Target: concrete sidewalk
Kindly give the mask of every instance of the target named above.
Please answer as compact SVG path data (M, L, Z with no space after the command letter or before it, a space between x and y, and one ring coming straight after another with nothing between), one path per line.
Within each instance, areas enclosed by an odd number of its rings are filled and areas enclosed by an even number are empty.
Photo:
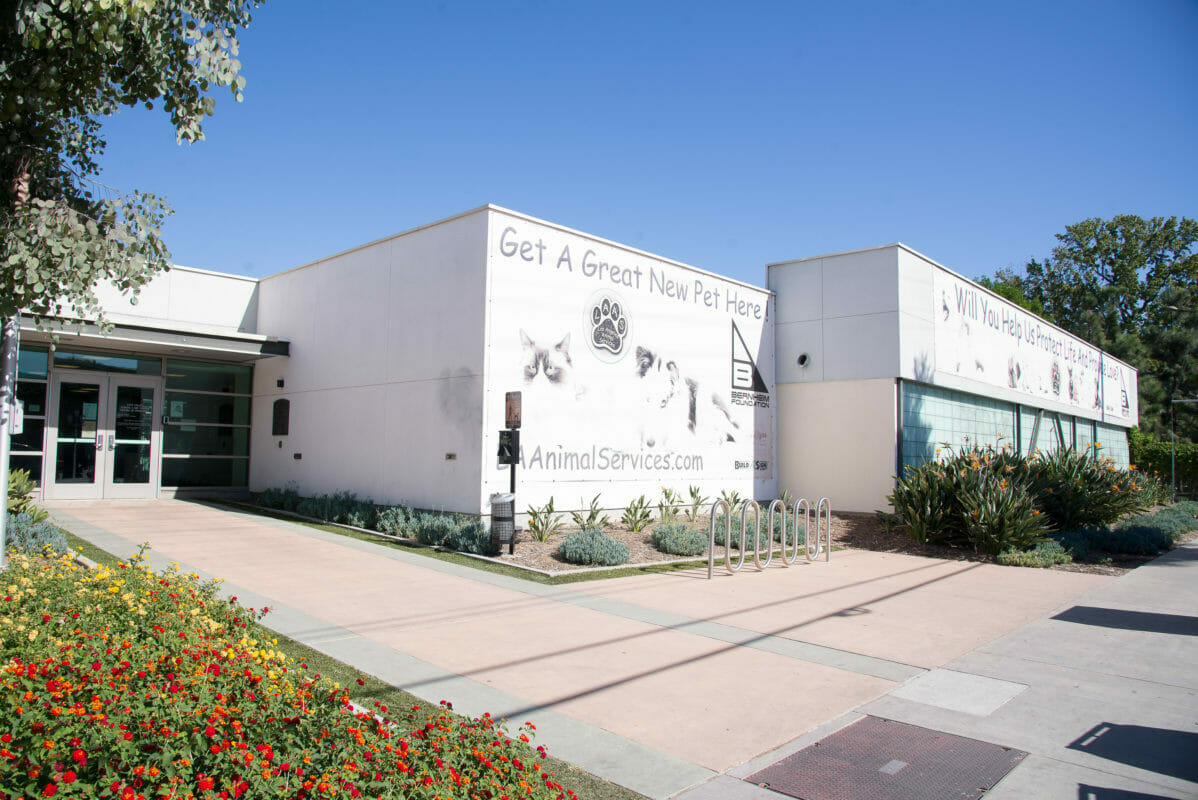
M867 712L1019 747L1034 753L989 795L1080 797L1078 783L1183 797L1195 787L1184 776L1160 775L1144 765L1115 762L1081 740L1100 721L1193 733L1194 683L1184 672L1196 662L1192 636L1103 627L1114 619L1130 626L1148 618L1162 625L1195 609L1194 596L1173 586L1194 575L1192 558L1171 572L1153 564L1115 582L1103 577L853 551L837 552L832 561L705 579L705 570L550 587L486 573L288 523L187 502L48 503L59 524L121 556L147 540L155 567L176 560L189 570L226 579L225 589L249 605L270 605L269 626L432 702L449 698L460 712L532 720L550 752L603 777L652 797L782 797L737 779ZM1149 666L1101 648L1107 636L1132 637L1121 645L1155 648ZM1044 617L1076 605L1159 615L1112 617L1085 610L1057 620ZM1073 700L1076 711L1045 724L1034 713ZM1172 611L1143 604L1144 596L1173 597ZM1105 591L1123 598L1124 608L1101 599ZM1106 706L1089 707L1090 694L1103 697ZM1042 773L1058 778L1050 795ZM1099 652L1086 638L1099 636ZM1071 679L1080 689L1061 689Z

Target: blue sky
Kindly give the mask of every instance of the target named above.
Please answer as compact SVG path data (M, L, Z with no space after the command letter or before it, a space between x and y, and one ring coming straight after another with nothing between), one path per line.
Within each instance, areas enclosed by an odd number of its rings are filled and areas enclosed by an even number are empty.
M221 92L202 144L177 146L165 113L126 111L106 124L105 184L162 193L176 210L164 233L177 264L259 277L490 202L759 285L766 263L900 241L971 278L1050 254L1056 232L1081 219L1126 213L1198 217L1198 46L1198 4L1191 0L1004 2L551 2L543 0L408 2L271 0L240 39L247 100L240 105Z

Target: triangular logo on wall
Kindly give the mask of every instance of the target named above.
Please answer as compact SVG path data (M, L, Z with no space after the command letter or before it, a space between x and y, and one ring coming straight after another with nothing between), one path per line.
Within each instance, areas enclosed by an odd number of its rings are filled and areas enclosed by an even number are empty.
M734 321L732 321L732 389L768 393L768 389L756 365L754 360L739 331Z

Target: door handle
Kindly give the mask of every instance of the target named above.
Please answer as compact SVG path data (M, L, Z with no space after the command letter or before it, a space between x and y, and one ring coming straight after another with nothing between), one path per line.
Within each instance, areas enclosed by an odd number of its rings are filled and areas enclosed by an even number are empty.
M104 434L97 434L96 439L96 448L98 451L103 450L104 440Z
M110 434L108 437L108 450L110 451L114 450L115 440L115 436Z

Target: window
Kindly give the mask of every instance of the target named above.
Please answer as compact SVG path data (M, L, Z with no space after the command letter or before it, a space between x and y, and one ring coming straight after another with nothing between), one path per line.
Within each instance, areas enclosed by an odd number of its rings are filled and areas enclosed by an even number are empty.
M272 436L284 436L288 435L289 427L289 416L290 402L286 399L278 399L273 402L272 419Z
M248 466L251 408L252 366L173 359L166 359L161 483L165 487L245 487L248 483Z

